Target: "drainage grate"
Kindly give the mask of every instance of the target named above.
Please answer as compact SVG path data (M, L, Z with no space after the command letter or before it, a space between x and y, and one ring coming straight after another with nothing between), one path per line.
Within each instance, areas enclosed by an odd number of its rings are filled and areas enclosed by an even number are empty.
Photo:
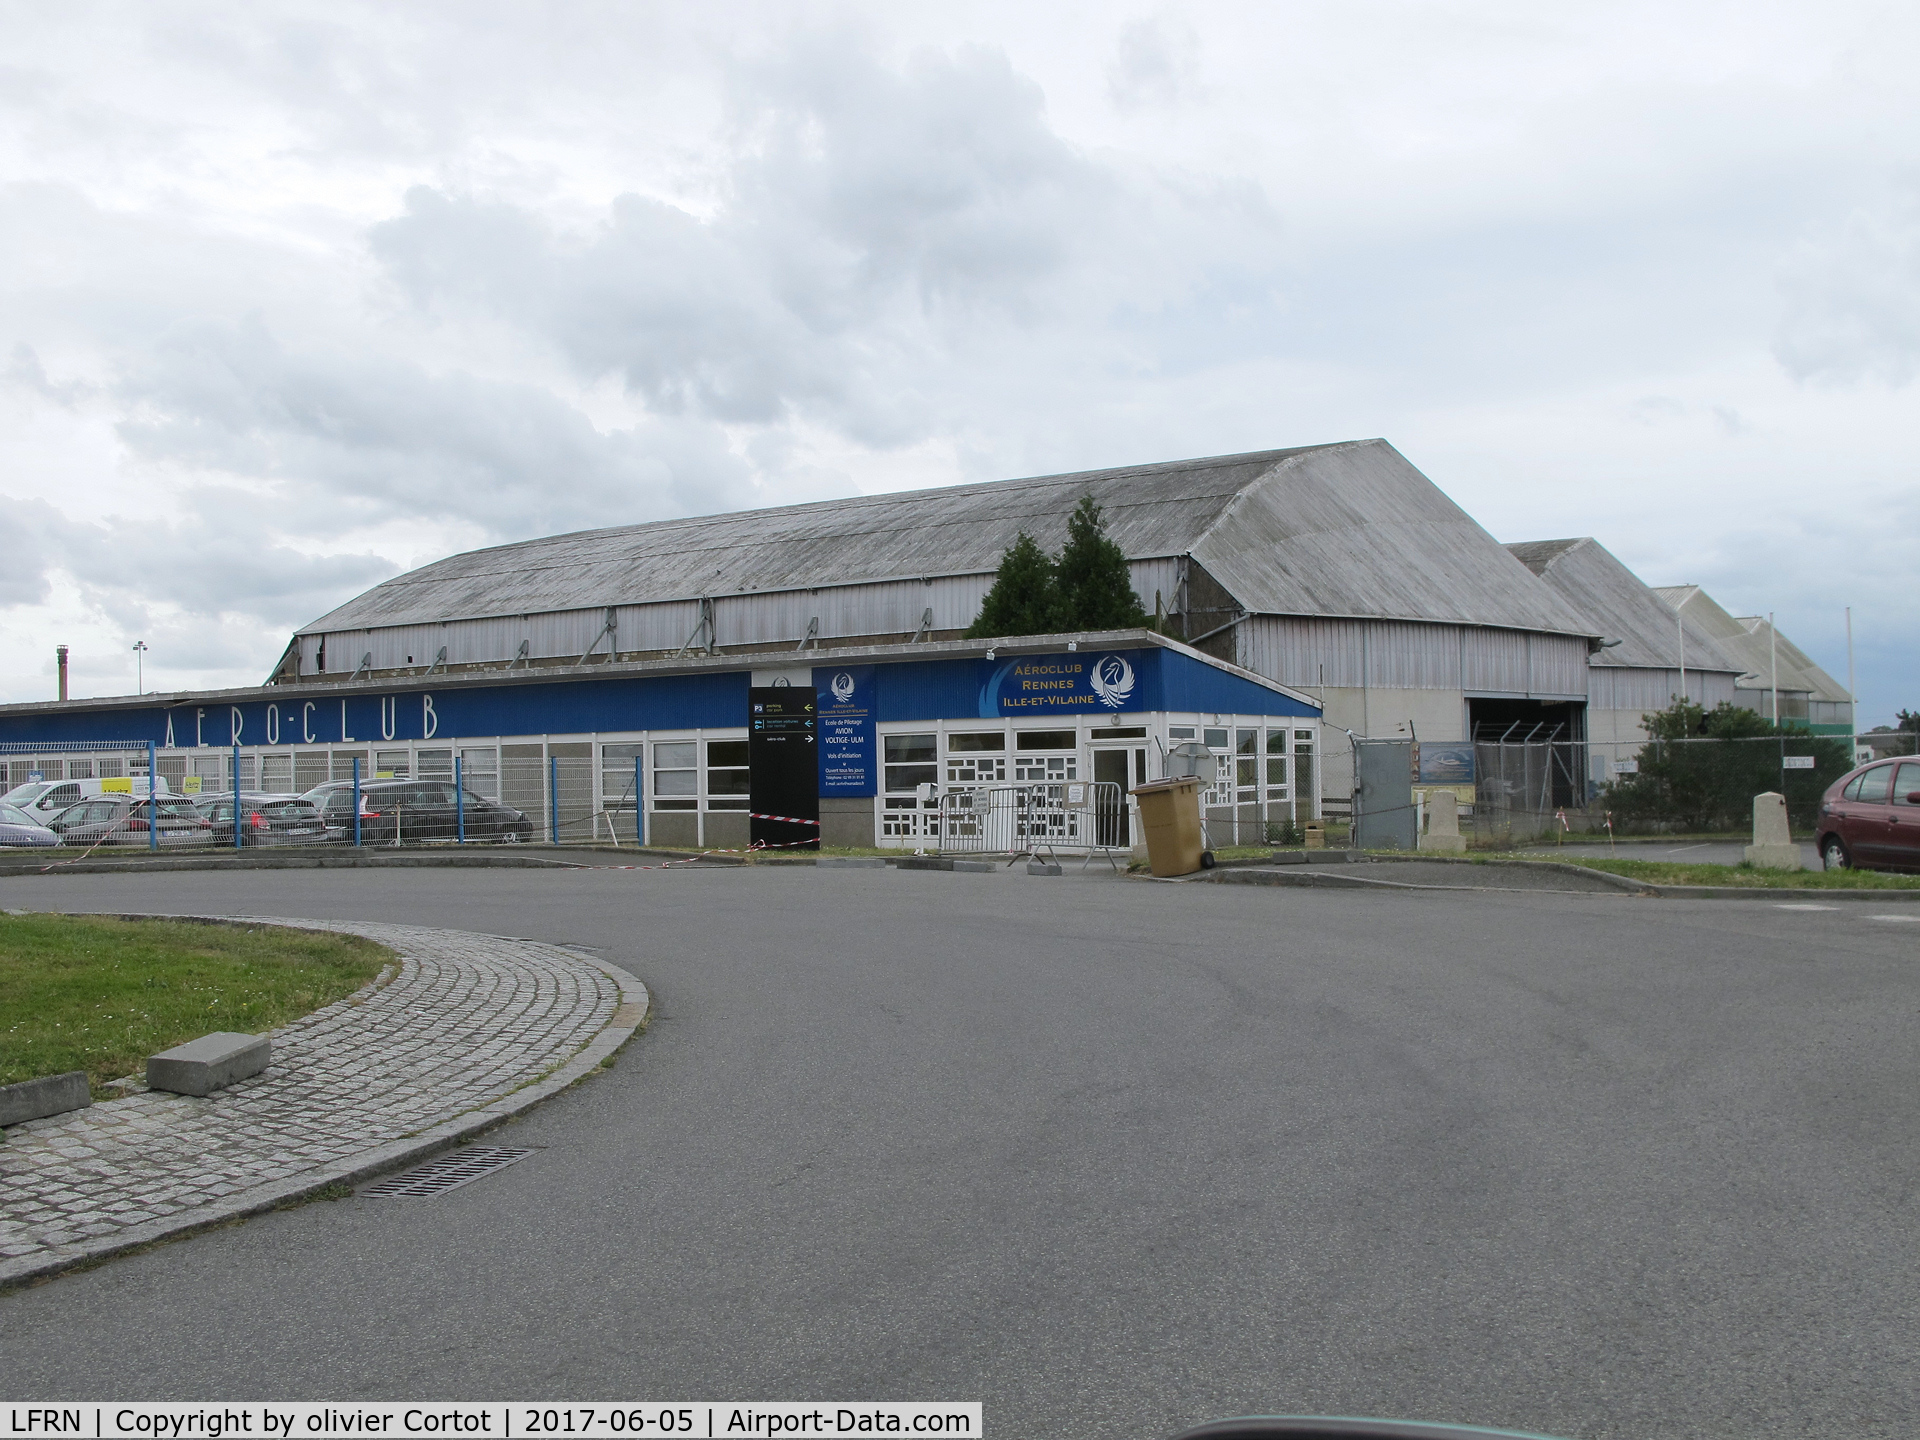
M431 1197L484 1177L533 1153L531 1148L471 1147L367 1186L359 1192L363 1197Z

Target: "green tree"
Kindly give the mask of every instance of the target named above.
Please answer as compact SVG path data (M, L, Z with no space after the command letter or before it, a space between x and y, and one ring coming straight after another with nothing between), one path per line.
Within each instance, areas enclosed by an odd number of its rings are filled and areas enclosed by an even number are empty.
M1791 819L1796 825L1810 825L1825 787L1851 767L1850 749L1843 740L1816 736L1796 724L1776 726L1755 711L1723 702L1711 709L1677 699L1667 709L1649 714L1644 722L1651 741L1639 751L1639 774L1617 780L1605 788L1602 802L1618 819L1689 831L1745 828L1750 822L1753 796L1775 790L1785 795ZM1781 761L1786 755L1814 756L1812 770L1786 770Z
M1100 507L1090 493L1082 498L1068 521L1069 538L1056 564L1064 628L1078 632L1151 626L1150 621L1132 587L1130 567L1121 548L1107 536Z
M980 613L966 633L968 638L989 638L1052 633L1064 628L1056 563L1024 529L1004 553L993 584L984 599Z

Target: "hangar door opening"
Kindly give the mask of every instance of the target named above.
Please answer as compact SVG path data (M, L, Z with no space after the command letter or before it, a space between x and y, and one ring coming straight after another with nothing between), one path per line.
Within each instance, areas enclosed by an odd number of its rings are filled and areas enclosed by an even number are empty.
M1484 808L1549 816L1555 809L1586 806L1589 788L1586 737L1586 702L1501 698L1468 698L1470 735L1475 747L1476 815Z

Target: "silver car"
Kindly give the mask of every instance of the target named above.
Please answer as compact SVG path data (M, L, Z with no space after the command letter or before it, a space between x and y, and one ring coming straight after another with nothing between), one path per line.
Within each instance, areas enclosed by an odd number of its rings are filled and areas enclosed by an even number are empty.
M150 827L157 820L159 846L170 848L187 845L205 845L211 842L212 824L184 799L161 796L157 808L144 796L112 795L81 801L58 814L47 824L67 846L126 845L150 846L153 842Z
M45 848L62 844L60 835L41 824L16 806L0 802L0 847Z

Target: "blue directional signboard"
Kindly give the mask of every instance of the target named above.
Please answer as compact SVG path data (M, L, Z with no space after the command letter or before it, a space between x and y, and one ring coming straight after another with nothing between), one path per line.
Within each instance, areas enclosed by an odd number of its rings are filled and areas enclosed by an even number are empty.
M818 700L819 796L871 797L877 793L875 666L817 667L814 671L814 685Z

